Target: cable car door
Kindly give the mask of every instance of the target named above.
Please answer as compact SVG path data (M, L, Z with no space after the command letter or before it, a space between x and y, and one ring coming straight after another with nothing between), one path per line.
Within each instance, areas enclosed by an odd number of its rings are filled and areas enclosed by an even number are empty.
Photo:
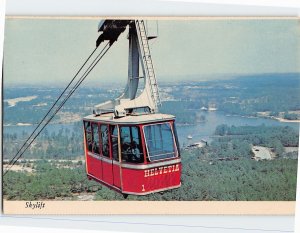
M102 178L102 164L99 152L99 138L98 123L84 122L85 130L85 136L86 154L87 172L94 177L101 180Z
M120 166L121 166L119 159L119 130L118 126L114 125L112 125L110 126L111 130L111 151L112 155L113 177L113 185L119 188L121 188L121 176L120 174L121 170Z
M110 141L108 125L101 125L100 128L101 137L102 147L102 180L106 183L110 185L113 185L112 163L112 160L110 156Z

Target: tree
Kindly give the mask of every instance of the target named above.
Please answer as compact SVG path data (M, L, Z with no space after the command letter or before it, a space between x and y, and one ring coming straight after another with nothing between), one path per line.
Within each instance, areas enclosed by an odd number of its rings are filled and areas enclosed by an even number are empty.
M222 125L217 126L215 132L216 136L217 135L223 136L227 134L228 130L228 126L226 124L222 124Z

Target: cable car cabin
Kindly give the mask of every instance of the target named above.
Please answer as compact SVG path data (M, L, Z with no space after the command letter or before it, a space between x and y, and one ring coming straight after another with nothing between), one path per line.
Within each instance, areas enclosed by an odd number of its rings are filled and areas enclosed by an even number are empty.
M95 106L93 114L84 118L84 138L87 176L99 182L120 192L125 196L129 194L142 195L180 187L181 183L181 162L175 124L175 116L159 113L160 100L159 92L149 47L148 40L156 38L147 34L147 29L143 20L102 20L98 29L102 33L97 40L96 46L100 46L105 40L109 41L110 46L117 40L119 35L128 28L129 53L128 60L128 75L127 84L122 94L114 100L110 100ZM140 84L144 84L143 89L139 90Z
M157 192L180 187L181 161L178 146L177 136L174 121L174 116L163 114L155 114L131 116L120 118L114 118L112 113L107 113L99 116L91 115L84 118L84 124L85 138L84 143L85 147L86 169L88 177L114 189L124 194L145 195L150 193Z

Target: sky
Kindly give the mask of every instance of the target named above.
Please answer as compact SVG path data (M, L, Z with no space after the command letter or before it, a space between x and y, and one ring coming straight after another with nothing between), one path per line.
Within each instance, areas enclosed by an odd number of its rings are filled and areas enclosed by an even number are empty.
M156 74L158 81L187 80L205 80L245 74L275 73L300 72L300 19L203 19L201 20L158 20L158 38L150 41L151 52ZM84 61L95 47L95 42L98 36L97 27L100 19L6 19L4 41L4 84L63 84L70 81ZM126 82L127 78L128 40L126 39L127 33L123 33L104 58L91 73L86 83ZM155 21L152 25L156 25Z

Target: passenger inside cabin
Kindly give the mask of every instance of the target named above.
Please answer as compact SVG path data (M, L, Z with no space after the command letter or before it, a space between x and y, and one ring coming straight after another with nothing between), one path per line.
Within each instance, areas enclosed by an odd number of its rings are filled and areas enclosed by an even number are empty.
M88 151L92 152L93 145L92 140L92 135L91 134L87 134L87 141L88 147Z
M106 157L109 157L109 147L108 134L109 136L108 132L108 128L107 125L101 125L100 129L101 133L102 145L102 155Z
M137 161L140 162L141 158L141 154L136 142L134 141L132 141L131 152L132 155L132 159Z
M91 123L89 122L85 122L86 139L87 147L88 151L92 152L93 144L93 140L91 127Z
M144 162L144 158L142 153L141 152L141 139L140 135L139 128L134 126L128 127L130 126L123 126L120 131L121 133L121 149L122 161L132 163L140 163Z

